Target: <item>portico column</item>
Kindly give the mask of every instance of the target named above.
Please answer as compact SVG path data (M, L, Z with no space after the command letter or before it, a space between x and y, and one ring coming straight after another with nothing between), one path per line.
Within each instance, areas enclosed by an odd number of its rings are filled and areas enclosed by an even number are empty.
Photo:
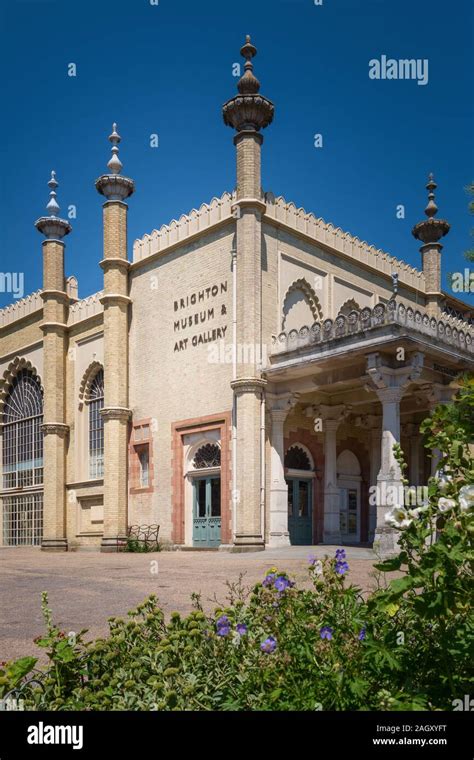
M341 541L340 524L340 498L337 483L337 431L339 426L351 409L343 404L335 406L321 405L316 409L315 430L317 421L321 420L324 439L324 521L323 537L324 543L333 544Z
M396 531L385 523L386 513L394 506L403 506L398 499L398 494L402 493L402 473L393 449L395 444L400 443L400 401L410 383L418 379L423 367L424 355L420 352L415 352L404 366L397 368L385 365L379 352L367 356L368 363L367 370L375 391L382 405L381 465L377 480L377 520L374 541L380 554L385 557L397 551L397 538Z
M267 393L271 423L270 488L269 536L268 545L272 547L286 546L290 545L288 525L288 487L285 479L284 468L284 424L289 412L296 401L296 397L286 394L280 397Z
M381 430L379 426L370 428L370 488L377 487L377 480L381 462ZM377 520L377 506L375 498L370 498L369 503L369 523L368 538L371 543L374 539Z

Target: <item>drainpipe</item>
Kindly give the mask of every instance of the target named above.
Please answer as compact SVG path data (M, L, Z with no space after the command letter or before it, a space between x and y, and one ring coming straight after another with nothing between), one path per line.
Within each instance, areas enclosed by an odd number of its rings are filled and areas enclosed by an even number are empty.
M233 392L232 413L232 540L235 544L236 529L237 525L237 510L236 483L237 461L237 404L235 391ZM236 380L237 376L237 252L236 248L232 248L231 252L232 260L232 296L233 300L232 307L232 340L233 344L232 359L232 381Z

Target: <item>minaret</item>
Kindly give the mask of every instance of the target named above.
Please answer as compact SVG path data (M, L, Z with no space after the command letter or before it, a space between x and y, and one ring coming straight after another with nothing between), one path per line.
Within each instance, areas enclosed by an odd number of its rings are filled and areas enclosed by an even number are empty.
M43 302L43 361L44 411L43 422L44 444L44 493L42 549L49 551L67 551L65 482L66 476L66 447L69 428L65 423L65 366L67 351L67 318L69 299L67 295L64 271L64 237L71 232L71 224L58 216L60 208L56 199L56 189L59 185L53 170L48 185L51 191L46 209L49 215L38 219L34 225L46 238L43 242L43 289L41 295Z
M127 219L128 206L125 201L134 191L134 181L120 175L122 164L118 156L118 145L121 139L114 124L109 140L112 144L112 156L107 164L111 173L100 176L95 183L97 190L107 199L103 205L104 257L100 264L104 272L104 294L101 299L104 306L104 407L102 411L104 422L104 531L101 547L101 551L116 551L126 539L127 527L127 457L128 423L131 413L128 407L128 321L130 298L128 294Z
M439 303L441 296L441 251L443 247L439 240L449 232L450 226L447 221L434 218L438 210L435 200L434 191L438 185L434 182L433 174L430 174L426 187L428 191L428 203L425 209L425 213L428 219L420 222L413 227L412 233L416 239L420 240L423 244L420 249L422 256L422 270L425 276L426 308L429 314L433 316L439 315L440 307Z
M234 423L237 429L236 472L233 472L235 543L241 550L263 548L264 544L261 492L262 422L261 418L264 384L257 358L262 355L261 312L261 278L262 216L266 210L261 187L261 146L264 141L260 131L273 121L274 105L259 93L260 84L254 75L252 60L257 52L248 35L240 53L245 59L244 73L238 83L238 94L223 105L224 123L237 131L234 140L237 157L237 183L236 200L233 208L236 219L237 313L237 346L245 346L254 350L239 352L247 357L243 363L237 363L237 377L231 382L234 393Z

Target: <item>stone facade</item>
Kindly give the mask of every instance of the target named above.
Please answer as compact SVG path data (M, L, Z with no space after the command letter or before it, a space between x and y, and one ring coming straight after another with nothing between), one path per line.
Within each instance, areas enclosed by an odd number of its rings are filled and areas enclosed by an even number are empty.
M71 226L59 217L53 176L48 213L36 222L43 241L43 288L0 312L0 404L2 412L1 544L40 543L45 550L121 549L131 524L160 524L160 540L171 547L219 548L246 551L298 543L377 543L382 552L393 551L395 536L385 523L390 488L400 487L400 473L393 455L393 442L401 442L408 458L410 484L421 487L434 466L422 448L418 425L437 401L447 403L455 391L458 371L473 369L474 346L468 306L441 292L441 238L450 229L446 221L434 219L434 179L429 179L428 219L415 226L412 234L421 241L422 270L416 269L261 188L261 166L267 159L261 131L272 123L274 105L260 94L252 63L256 51L249 39L241 50L246 62L238 94L224 105L224 122L235 130L236 188L134 242L132 262L127 257L128 198L134 191L133 181L121 175L116 126L111 133L112 159L95 185L103 196L104 290L79 300L75 278L64 278L65 237ZM42 455L19 450L19 422L11 406L12 392L26 378L42 396Z

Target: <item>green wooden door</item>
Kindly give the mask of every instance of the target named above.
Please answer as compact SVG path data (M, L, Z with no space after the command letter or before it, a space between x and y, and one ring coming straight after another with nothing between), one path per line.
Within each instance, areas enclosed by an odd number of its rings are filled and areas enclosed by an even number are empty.
M193 545L197 547L206 547L210 548L219 547L221 540L221 490L220 477L200 477L193 480Z
M308 479L294 478L287 478L286 480L288 487L288 526L291 545L312 545L313 541L312 518L312 481Z

